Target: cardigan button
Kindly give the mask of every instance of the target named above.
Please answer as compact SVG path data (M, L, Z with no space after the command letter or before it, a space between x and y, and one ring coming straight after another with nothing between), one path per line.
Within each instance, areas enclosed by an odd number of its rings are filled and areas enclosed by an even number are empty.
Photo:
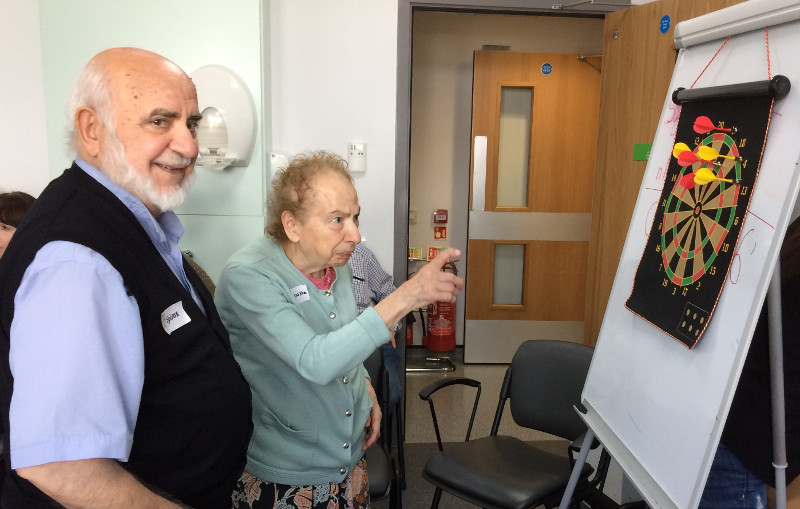
M341 468L339 471L340 474L344 475L347 471L345 468Z
M331 296L332 294L333 293L329 290L326 290L324 293L325 296Z
M336 314L335 312L331 312L329 316L332 319L336 318Z
M348 417L352 416L352 412L348 410L348 411L345 412L345 415Z
M350 445L349 443L344 443L343 446L344 449L348 449Z
M348 384L350 380L349 381L349 377L345 376L342 379L342 383L344 384Z

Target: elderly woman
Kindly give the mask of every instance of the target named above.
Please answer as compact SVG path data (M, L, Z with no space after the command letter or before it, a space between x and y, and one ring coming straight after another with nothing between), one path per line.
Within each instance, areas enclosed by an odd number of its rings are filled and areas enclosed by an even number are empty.
M8 244L25 214L35 201L34 197L26 193L19 191L0 194L0 258L3 254Z
M357 194L342 158L322 151L298 156L274 179L269 202L267 236L235 253L223 269L216 295L218 310L230 334L233 351L253 392L254 431L248 450L247 467L233 496L235 507L260 508L265 507L362 508L370 506L364 453L378 438L381 413L362 361L391 338L390 328L408 312L436 300L453 302L464 281L440 269L449 257L459 256L459 250L449 249L377 305L358 316L352 285L352 273L348 261L359 239L358 220L360 210Z

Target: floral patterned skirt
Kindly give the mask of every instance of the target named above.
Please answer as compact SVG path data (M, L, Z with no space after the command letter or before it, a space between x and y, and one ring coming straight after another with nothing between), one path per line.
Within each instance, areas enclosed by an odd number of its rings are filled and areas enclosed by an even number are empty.
M262 480L245 471L240 478L232 494L232 508L237 509L369 509L370 503L366 462L363 457L353 469L343 482L306 486L278 484Z

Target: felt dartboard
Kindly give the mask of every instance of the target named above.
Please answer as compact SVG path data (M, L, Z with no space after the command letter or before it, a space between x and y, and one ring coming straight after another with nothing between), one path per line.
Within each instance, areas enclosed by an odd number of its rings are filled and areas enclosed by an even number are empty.
M704 185L691 185L698 170L709 165L702 159L682 168L671 191L666 198L660 229L662 261L666 277L675 285L684 286L697 282L713 267L719 252L730 249L728 234L741 218L736 214L740 193L747 192L745 187L735 184L742 181L742 162L736 160L740 157L736 141L725 132L710 135L702 139L698 147L711 147L721 155L727 155L735 159L723 158L721 163L710 165L718 178Z
M682 105L675 139L663 187L643 254L634 279L632 292L626 303L627 308L691 349L695 346L708 326L725 283L755 184L766 140L773 98L765 95L756 97L712 98L687 102Z

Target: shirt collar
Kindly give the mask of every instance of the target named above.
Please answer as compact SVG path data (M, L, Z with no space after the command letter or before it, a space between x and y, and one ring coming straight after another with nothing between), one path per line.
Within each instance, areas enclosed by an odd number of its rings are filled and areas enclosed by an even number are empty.
M172 242L177 243L185 232L185 229L177 215L172 211L165 211L156 220L167 237L169 237Z

